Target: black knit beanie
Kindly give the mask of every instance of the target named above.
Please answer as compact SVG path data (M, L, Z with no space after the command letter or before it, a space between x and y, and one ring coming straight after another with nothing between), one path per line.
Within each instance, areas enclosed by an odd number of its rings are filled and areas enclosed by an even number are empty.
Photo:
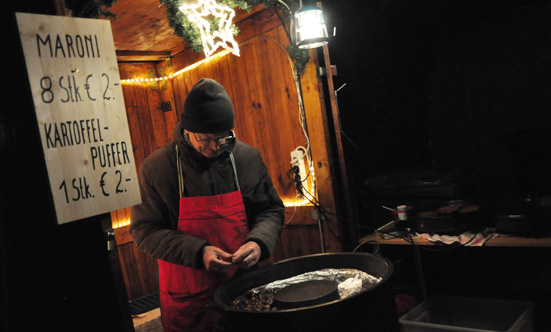
M234 113L231 101L223 86L213 79L203 78L196 83L188 94L184 103L184 110L181 116L181 126L190 132L201 133L217 133L233 129L234 125Z

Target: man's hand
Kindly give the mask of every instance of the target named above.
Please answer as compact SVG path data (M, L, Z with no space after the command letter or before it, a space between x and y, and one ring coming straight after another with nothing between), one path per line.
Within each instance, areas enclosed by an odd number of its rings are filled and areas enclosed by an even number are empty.
M250 241L241 246L232 256L232 263L236 265L240 268L249 268L256 264L260 258L261 252L261 248L256 242Z
M211 272L216 272L220 273L223 272L232 266L231 259L232 259L232 255L224 251L219 248L212 246L205 246L203 249L203 259L204 265L207 270Z

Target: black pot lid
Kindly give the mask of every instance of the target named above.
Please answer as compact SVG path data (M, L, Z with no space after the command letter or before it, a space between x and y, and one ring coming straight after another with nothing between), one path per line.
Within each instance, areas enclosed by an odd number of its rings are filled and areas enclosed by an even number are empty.
M310 280L290 285L281 289L275 294L274 303L277 308L282 309L287 309L305 307L324 303L339 299L338 286L338 282L331 280Z

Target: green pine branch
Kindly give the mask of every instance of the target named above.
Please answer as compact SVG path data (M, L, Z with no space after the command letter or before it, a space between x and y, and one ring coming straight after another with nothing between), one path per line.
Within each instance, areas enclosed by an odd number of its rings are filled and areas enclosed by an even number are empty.
M181 0L159 0L162 5L166 8L167 16L170 25L176 35L184 39L187 45L195 52L204 52L199 29L191 22L187 18L179 9L181 5ZM105 17L106 18L116 18L116 14L109 10L116 0L66 0L66 7L70 15L74 17L95 18ZM274 0L218 0L219 3L227 6L233 9L238 8L250 12L252 9L261 4L268 8L275 6L282 8L287 11L287 7L297 11L297 1L287 0L282 0L287 5L285 7L280 1ZM310 56L308 50L300 49L292 45L287 48L291 58L295 63L296 70L299 75L303 75L306 64L310 61ZM210 23L213 31L218 28L219 19L211 18ZM233 23L230 28L234 35L239 34L239 29Z

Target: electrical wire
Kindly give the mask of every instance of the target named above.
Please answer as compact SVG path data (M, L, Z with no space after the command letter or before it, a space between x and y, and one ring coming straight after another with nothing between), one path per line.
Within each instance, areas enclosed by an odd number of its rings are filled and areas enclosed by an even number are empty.
M313 165L311 149L309 136L307 128L306 116L305 111L304 104L302 96L302 88L300 80L295 66L291 58L289 53L280 41L269 35L260 34L250 39L239 44L241 46L249 43L259 38L265 38L271 40L282 50L286 57L288 61L290 67L293 74L293 79L295 84L295 88L297 92L298 106L298 110L299 112L298 117L299 123L305 139L306 147L300 146L295 149L303 148L305 152L304 155L306 157L306 161L308 169L307 172L309 176L310 170L313 169Z
M357 226L369 229L375 232L388 235L393 238L398 238L403 240L414 247L414 250L421 250L433 252L443 252L466 246L474 240L479 232L475 232L474 236L470 240L465 243L457 245L449 245L443 248L435 249L425 246L421 246L416 243L413 238L410 229L406 229L401 236L394 233L379 230L371 227L355 224ZM314 206L320 215L318 222L318 227L321 227L321 220L327 220L327 215L332 215L346 222L350 222L346 218L340 217L338 215L325 210L314 196L314 200L310 199L305 196ZM376 244L376 248L373 254L380 254L380 242L375 240L369 240L359 244L351 250L355 252L367 243ZM329 223L326 223L327 228L331 234L343 244L346 248L353 248L336 234L331 227ZM410 252L394 261L393 264L398 264L413 254ZM308 192L307 188L302 185L302 190ZM323 244L325 242L322 242L323 248L325 248ZM292 182L294 180L290 178Z
M391 237L401 239L413 246L414 252L421 250L433 252L442 252L466 246L474 240L478 234L477 231L470 240L465 243L458 245L449 245L443 248L437 249L418 245L414 240L410 229L406 229L402 234L402 236L396 234L357 224L354 224L357 226L367 228L375 232L385 234ZM338 215L325 210L314 196L314 200L307 198L314 206L320 215L317 226L321 228L321 220L327 220L326 213L335 216L339 219ZM377 245L374 253L376 255L380 254L380 242L375 240L368 240L357 245L351 252L355 252L360 249L364 245L369 243ZM328 222L326 225L331 234L336 238L344 245L349 248L351 247L333 231ZM393 264L397 264L401 262L412 255L412 250L410 252L394 261ZM348 223L350 222L345 218L341 217L339 218ZM309 191L303 186L302 190ZM323 242L322 243L322 248L325 248ZM422 273L422 271L418 271L418 273ZM294 180L290 178L292 182ZM321 232L319 236L322 236Z
M303 197L307 199L314 207L318 213L318 221L320 224L322 220L323 221L328 219L327 214L331 214L322 207L320 203L315 196L310 193L306 187L300 182L295 181L293 178L289 177L290 180L301 185L301 189L303 192ZM326 223L327 228L332 235L337 239L346 247L351 250L354 248L350 245L343 239L337 234L335 232L331 227L329 223ZM322 238L321 241L325 241ZM290 170L288 173L289 174Z
M293 213L288 221L284 222L283 224L283 228L287 227L291 222L296 214L297 207L295 204L294 208Z
M310 170L313 166L312 162L309 136L307 128L304 105L302 97L302 89L299 77L296 73L296 68L285 47L276 39L270 36L261 34L254 37L240 44L246 44L258 38L266 38L274 41L285 54L292 70L297 94L299 114L299 123L303 132L306 142L306 148L301 146L297 147L297 149L301 148L305 150L305 154L308 170L306 178L300 180L300 185L303 195L309 202L313 204L316 209L320 214L320 219L327 220L327 215L332 215L345 222L354 226L359 227L369 228L349 221L345 218L335 213L331 213L323 208L320 203L316 198L303 184L310 175ZM433 251L441 251L450 250L459 247L465 246L474 240L478 233L474 233L476 234L466 243L456 246L449 246L444 249L432 249L419 246L422 250ZM386 232L370 228L371 230L389 235L396 238L400 238L412 245L418 246L409 233L409 239ZM334 237L347 247L351 248L351 246L338 236L332 229L328 223L327 228ZM283 226L289 225L296 213L296 205L293 214L289 220ZM287 174L290 180L296 183L297 181L289 176L290 170ZM290 35L285 26L284 27L289 38ZM281 17L278 12L278 17L283 21ZM308 196L303 194L308 192Z
M427 251L437 252L446 251L466 246L474 240L478 234L476 231L471 239L466 242L461 244L449 245L445 247L437 249L432 248L425 246L419 246L414 240L409 229L403 232L402 236L394 233L379 230L375 228L354 223L354 227L355 226L371 230L376 233L381 233L393 238L401 239L411 245L419 247L419 249ZM315 207L318 206L324 217L326 219L325 213L335 216L340 219L348 223L350 223L347 219L334 213L331 213L323 209L317 200L315 203L310 201ZM335 234L328 225L328 228L335 237L344 243L342 239Z
M306 139L306 154L311 156L309 136L307 132L307 128L306 123L304 106L302 96L302 90L301 83L299 79L296 68L288 52L279 41L274 38L270 36L264 36L269 38L270 38L279 45L279 46L284 52L287 57L293 72L293 76L297 93L299 105L299 122L303 131L304 135ZM273 7L276 14L282 23L284 29L288 38L290 45L295 45L295 41L293 39L291 34L295 31L292 31L293 27L287 28L286 23L280 13ZM277 0L279 4L284 5L291 14L292 12L291 8L287 4L280 0ZM312 166L311 163L307 163L309 167ZM291 20L291 24L294 24L293 20ZM265 35L258 35L263 36Z
M361 243L352 250L352 252L356 252L359 249L365 244L375 244L376 246L376 248L374 252L375 255L378 255L380 250L380 244L378 241L374 240L369 240Z

